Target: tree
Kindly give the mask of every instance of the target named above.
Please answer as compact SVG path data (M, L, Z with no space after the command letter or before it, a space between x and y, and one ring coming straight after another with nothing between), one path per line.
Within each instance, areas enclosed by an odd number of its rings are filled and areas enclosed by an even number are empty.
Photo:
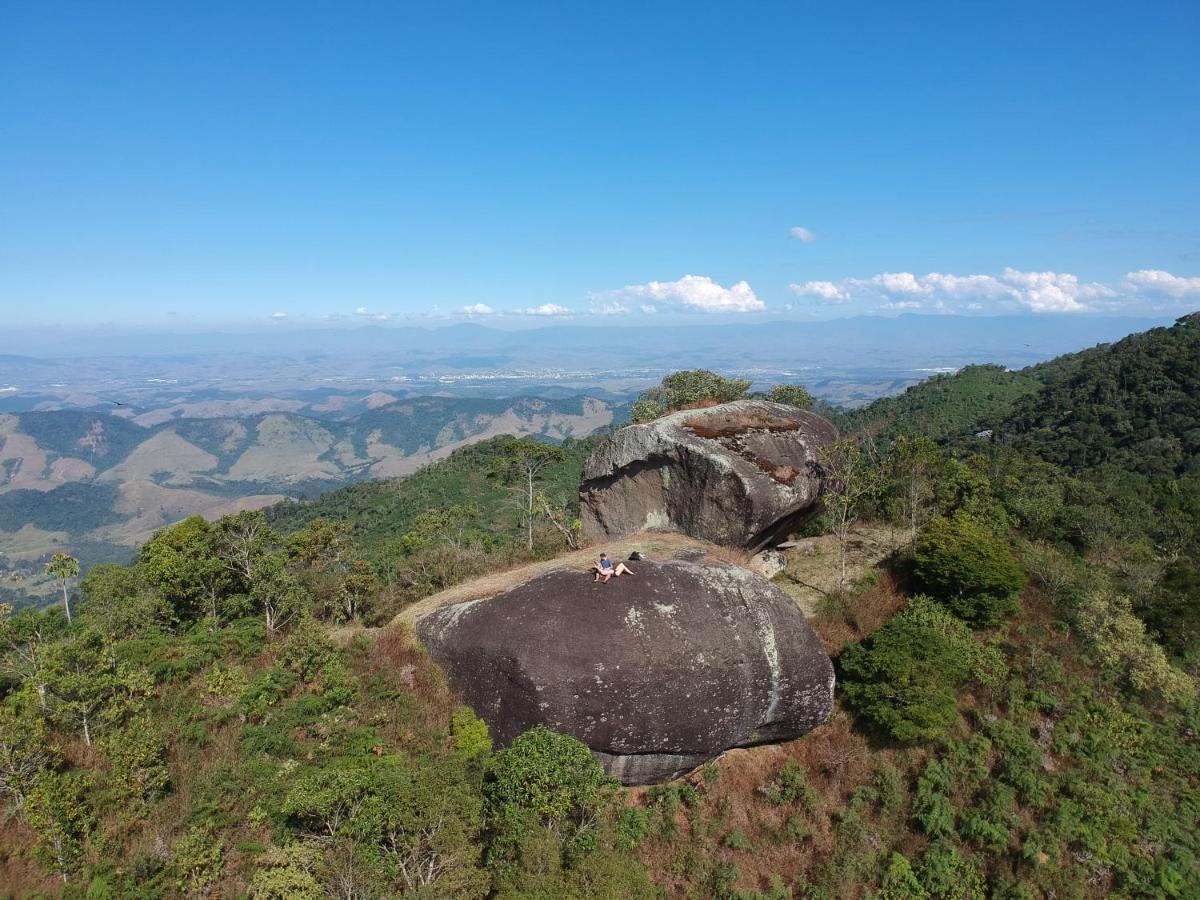
M544 493L538 492L536 500L537 506L554 528L563 538L568 550L579 550L582 527L582 522L578 517L571 514L569 505L561 500L553 500Z
M80 570L78 560L62 552L56 552L45 568L46 573L58 581L62 592L63 604L68 624L73 620L70 608L68 582L79 574Z
M1024 573L1014 555L1000 539L978 521L960 512L949 518L937 518L922 530L915 547L913 575L922 588L946 604L956 615L976 625L991 625L1017 610L1016 598L1025 584Z
M36 835L34 854L43 864L49 866L67 882L70 875L79 869L84 857L87 839L95 826L95 816L86 799L88 777L82 772L57 773L52 771L43 771L34 778L23 808L24 819Z
M154 727L149 715L142 714L110 733L103 743L105 755L110 764L109 780L116 796L132 804L131 813L141 816L149 805L166 791L169 780L169 772L165 757L166 750L162 738Z
M722 403L744 398L751 384L749 380L725 378L705 369L678 371L663 378L660 384L641 393L631 408L631 422L644 423L676 410L696 406L703 403Z
M252 601L261 609L268 634L274 634L297 613L296 593L298 587L288 571L286 554L279 548L278 536L268 525L262 511L244 511L221 519L217 526L217 545L222 564L241 584Z
M88 748L93 745L93 732L98 724L120 724L132 713L141 709L152 687L152 680L147 673L115 661L111 648L97 631L88 630L67 641L56 642L49 649L46 662L46 681L48 692L54 702L51 712L63 724L79 728Z
M813 405L813 398L809 391L802 385L796 384L780 384L772 387L766 394L766 400L803 409L811 409Z
M820 455L820 465L822 480L822 500L838 545L839 563L839 590L845 591L847 577L847 550L851 531L867 501L877 493L879 486L878 472L870 463L857 441L851 438L845 438L822 447Z
M52 745L44 717L22 691L8 696L0 706L0 798L10 798L17 811L22 807L26 795L38 773L50 767L57 761L58 753Z
M997 649L977 642L968 627L938 603L924 596L911 597L906 607L863 642L845 649L840 659L843 689L850 707L899 742L910 743L942 738L957 717L956 688L970 679L989 686L998 683L1006 668Z
M515 814L530 814L538 822L559 833L570 823L580 826L589 822L599 810L612 784L586 746L576 739L539 725L521 735L508 747L494 754L489 763L484 789L486 808L493 822Z
M371 865L375 878L388 881L387 895L428 892L428 896L478 897L483 894L484 880L477 867L479 848L471 842L480 820L480 797L468 782L461 760L429 759L416 766L395 755L350 761L340 760L334 768L315 771L295 781L282 805L285 815L309 840L339 845Z
M537 483L549 465L562 460L563 452L560 447L526 438L512 441L506 448L505 452L496 462L497 471L512 482L518 501L521 523L525 527L527 550L533 551L533 529L537 508Z
M47 686L47 661L55 640L61 636L65 625L63 617L55 611L39 611L31 607L13 615L8 604L0 604L0 672L17 685L23 682L30 684L37 693L39 706L44 714L50 708Z
M888 469L900 499L905 519L909 525L910 541L915 543L919 529L927 522L934 507L934 479L943 457L936 445L927 438L900 436L891 444L887 459Z
M464 542L463 532L466 525L480 516L479 510L472 506L455 504L450 506L431 506L416 515L409 530L400 537L400 546L405 552L412 553L440 544L449 544L460 547Z
M215 619L219 618L221 599L236 587L235 575L219 556L218 529L200 516L191 516L168 528L158 530L139 551L139 568L148 585L160 593L171 606L178 617L186 621L206 616Z
M85 624L102 632L110 642L159 629L171 621L173 611L165 598L149 590L143 579L140 567L106 563L90 566L80 585L82 600L81 615Z

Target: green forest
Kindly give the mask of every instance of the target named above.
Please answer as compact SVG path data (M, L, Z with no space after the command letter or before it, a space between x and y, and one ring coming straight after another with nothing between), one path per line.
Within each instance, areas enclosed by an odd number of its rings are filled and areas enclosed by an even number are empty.
M897 545L878 565L824 596L812 623L838 670L836 709L828 723L790 744L736 751L682 779L649 788L620 789L577 740L537 727L506 747L494 746L484 723L458 701L411 633L391 620L405 606L469 578L581 546L575 485L595 439L561 445L505 437L470 446L405 479L357 484L314 500L209 522L193 517L155 534L130 565L94 565L78 580L63 566L59 605L0 613L0 883L11 897L522 897L943 900L1200 896L1200 373L1200 316L1016 373L976 366L842 416L825 513L805 533L850 541L846 522L890 529ZM681 406L744 396L748 383L679 372L633 407L639 421ZM775 397L804 404L797 389Z

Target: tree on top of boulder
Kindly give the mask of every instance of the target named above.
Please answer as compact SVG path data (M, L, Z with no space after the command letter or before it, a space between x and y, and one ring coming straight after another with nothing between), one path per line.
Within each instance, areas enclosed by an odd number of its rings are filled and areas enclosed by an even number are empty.
M812 395L803 385L795 384L780 384L774 386L765 394L765 398L770 401L803 409L811 409L814 402Z
M659 385L642 392L631 408L631 421L636 424L648 422L674 411L699 405L706 402L722 403L744 398L751 384L749 380L725 378L705 369L678 371L663 378Z

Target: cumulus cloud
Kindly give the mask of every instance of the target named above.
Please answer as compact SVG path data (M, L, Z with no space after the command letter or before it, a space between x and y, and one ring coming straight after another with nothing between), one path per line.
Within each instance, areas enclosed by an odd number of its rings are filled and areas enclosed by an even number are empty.
M480 317L484 317L493 315L497 312L491 307L482 303L477 303L463 307L462 313L469 318Z
M794 283L789 285L790 290L798 296L815 298L819 301L830 303L846 303L852 300L850 293L831 281L811 281L803 283Z
M571 310L563 306L551 303L547 303L535 307L531 307L514 310L517 315L548 317L564 317L573 315Z
M393 316L388 313L380 313L372 312L367 306L360 306L355 309L354 314L359 317L368 318L377 321L389 321Z
M288 316L287 312L278 311L271 314L271 319L278 321L286 319Z
M794 226L789 231L790 236L804 243L809 243L817 240L817 235L807 228L800 226Z
M1179 299L1200 296L1200 277L1183 277L1161 270L1140 270L1125 274L1124 281L1131 289L1143 293Z
M766 307L746 281L740 281L726 288L708 277L688 274L674 282L653 281L639 285L630 285L619 289L591 295L591 299L594 309L599 312L623 312L628 310L628 304L653 305L656 309L662 305L679 307L687 310L711 313L740 313L761 311Z
M816 281L789 285L794 294L822 303L845 303L858 302L881 309L930 309L944 311L985 309L989 305L1000 310L1027 310L1037 313L1090 311L1117 297L1118 292L1106 284L1082 282L1075 274L1052 272L1028 272L1007 268L997 275L983 274L960 275L934 272L919 276L910 272L887 272L864 278L851 278L836 282Z

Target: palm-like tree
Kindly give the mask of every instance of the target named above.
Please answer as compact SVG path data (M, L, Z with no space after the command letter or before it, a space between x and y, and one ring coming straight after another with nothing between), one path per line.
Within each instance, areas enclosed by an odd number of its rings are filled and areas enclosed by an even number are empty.
M78 560L62 552L56 552L44 570L51 576L59 581L62 591L64 608L68 624L72 621L69 599L68 582L79 574L80 570Z

